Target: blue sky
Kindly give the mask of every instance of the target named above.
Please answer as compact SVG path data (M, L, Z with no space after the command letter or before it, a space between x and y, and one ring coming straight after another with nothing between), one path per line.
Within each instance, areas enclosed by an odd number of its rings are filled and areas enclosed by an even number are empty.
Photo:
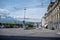
M50 1L51 0L0 0L0 14L1 12L5 13L3 12L9 13L9 16L13 17L18 19L22 17L23 19L24 15L24 7L26 7L26 16L24 17L29 18L37 18L41 19L46 12L47 10L47 6L49 5ZM43 5L46 5L44 6L40 6L43 2ZM53 0L53 1L54 1L55 0Z

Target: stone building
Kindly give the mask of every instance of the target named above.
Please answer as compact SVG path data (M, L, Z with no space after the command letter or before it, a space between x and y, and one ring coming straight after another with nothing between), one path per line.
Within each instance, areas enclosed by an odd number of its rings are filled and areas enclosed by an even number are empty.
M48 7L47 13L45 15L45 19L47 25L48 23L48 28L50 29L54 28L55 29L60 29L60 0L56 0L55 2L51 2Z

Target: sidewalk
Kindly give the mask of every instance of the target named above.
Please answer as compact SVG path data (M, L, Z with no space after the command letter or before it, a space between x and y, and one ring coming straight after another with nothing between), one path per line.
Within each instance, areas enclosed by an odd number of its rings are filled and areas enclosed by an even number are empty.
M35 33L36 32L55 32L55 30L51 30L43 28L39 29L36 29L30 30Z
M57 34L60 35L60 31L57 31Z
M55 32L55 30L52 30L43 28L42 27L43 31L48 32Z
M60 35L60 32L56 33Z

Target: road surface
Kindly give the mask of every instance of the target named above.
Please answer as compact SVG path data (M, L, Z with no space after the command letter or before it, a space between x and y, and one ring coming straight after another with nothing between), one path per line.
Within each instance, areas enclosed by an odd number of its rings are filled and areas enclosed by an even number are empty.
M22 40L26 39L27 40L40 40L38 39L46 40L44 39L49 40L54 39L52 40L60 39L60 34L57 34L57 31L53 30L45 29L44 28L40 29L35 29L29 30L25 30L21 28L3 28L5 29L0 29L0 40L2 39L5 40L6 39L13 40L17 39Z

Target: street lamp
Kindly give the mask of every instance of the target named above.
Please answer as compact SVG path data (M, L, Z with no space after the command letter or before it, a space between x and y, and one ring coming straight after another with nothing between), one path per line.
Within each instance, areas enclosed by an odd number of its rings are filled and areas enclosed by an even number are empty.
M26 8L24 8L24 17L23 24L23 28L25 28L25 18L26 12Z

